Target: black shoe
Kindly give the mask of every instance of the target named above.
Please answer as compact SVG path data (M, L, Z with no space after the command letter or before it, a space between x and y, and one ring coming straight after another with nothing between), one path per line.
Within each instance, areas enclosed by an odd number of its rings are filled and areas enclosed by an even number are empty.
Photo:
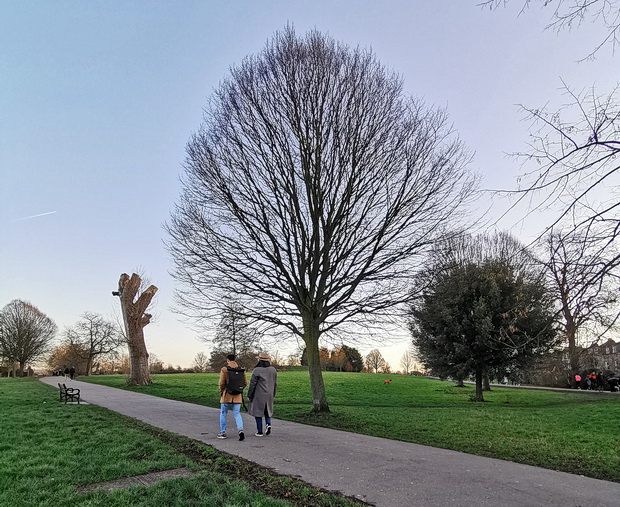
M239 441L243 441L245 439L245 435L243 430L241 430L241 432L240 430L238 434L239 436Z
M271 433L271 425L269 424L267 424L266 427L265 435L270 435Z

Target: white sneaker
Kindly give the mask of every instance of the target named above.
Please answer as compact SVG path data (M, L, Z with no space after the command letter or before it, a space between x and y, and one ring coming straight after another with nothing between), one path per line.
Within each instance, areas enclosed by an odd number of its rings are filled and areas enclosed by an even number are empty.
M265 434L261 433L256 432L255 435L257 437L263 437L264 435Z
M269 424L267 424L266 427L265 435L270 435L271 433L271 425Z

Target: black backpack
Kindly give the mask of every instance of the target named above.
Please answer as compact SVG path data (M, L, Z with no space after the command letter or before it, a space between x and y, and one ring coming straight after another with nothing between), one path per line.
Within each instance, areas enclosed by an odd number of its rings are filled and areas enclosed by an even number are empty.
M234 395L242 394L244 389L244 375L245 369L241 368L235 368L227 367L228 374L227 391L229 394Z

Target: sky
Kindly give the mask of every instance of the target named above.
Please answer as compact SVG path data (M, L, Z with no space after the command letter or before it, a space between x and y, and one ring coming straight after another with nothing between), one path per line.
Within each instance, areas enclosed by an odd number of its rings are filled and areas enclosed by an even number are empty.
M84 1L4 0L0 17L0 308L16 298L31 302L56 322L60 330L75 324L86 310L113 319L118 312L119 299L112 296L121 273L142 270L159 289L155 311L158 320L145 328L147 348L166 364L190 366L198 352L210 352L210 345L172 310L175 283L163 228L178 196L186 142L201 125L203 106L230 68L248 55L259 52L274 33L291 23L299 34L315 28L351 46L371 47L380 61L403 76L406 93L423 98L429 105L447 108L455 129L475 156L470 167L481 175L483 189L514 189L522 166L507 154L525 150L529 125L516 105L557 107L563 103L562 80L578 91L595 86L602 91L610 90L619 80L618 65L610 48L602 48L595 60L578 63L600 41L601 27L588 23L569 32L544 31L552 12L536 6L521 12L522 0L494 11L478 7L479 0L345 0L181 1ZM511 231L526 242L541 232L546 220L535 214L522 221L526 210L516 210L498 221L511 202L485 193L477 206L489 226ZM404 330L375 343L357 346L363 354L377 347L395 370L409 344ZM294 341L277 346L283 356L297 347Z

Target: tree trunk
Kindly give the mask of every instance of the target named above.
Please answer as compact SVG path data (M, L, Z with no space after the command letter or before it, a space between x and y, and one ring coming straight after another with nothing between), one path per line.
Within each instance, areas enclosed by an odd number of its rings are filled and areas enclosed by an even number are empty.
M484 402L483 393L483 375L484 375L482 370L476 370L476 386L475 401L478 402Z
M140 288L141 280L137 274L132 274L131 278L125 273L120 276L118 294L120 298L122 314L125 327L130 359L130 370L127 384L132 385L147 385L151 383L148 361L149 356L144 339L143 328L150 322L151 316L146 311L152 299L157 291L157 287L151 285L136 298Z
M486 391L491 391L489 375L486 372L483 377L483 390Z
M86 362L85 372L84 375L86 376L90 376L92 372L92 367L94 358L92 357L94 356L89 356Z
M322 375L319 348L319 331L318 326L309 318L304 318L304 341L306 345L307 357L313 406L312 413L326 413L330 412L327 401L325 388Z
M565 329L566 333L566 337L568 342L568 348L570 368L573 375L580 372L580 358L577 350L576 339L576 327L574 321L570 315L569 317L565 317L566 319L566 325ZM569 312L565 312L565 316L570 313Z

